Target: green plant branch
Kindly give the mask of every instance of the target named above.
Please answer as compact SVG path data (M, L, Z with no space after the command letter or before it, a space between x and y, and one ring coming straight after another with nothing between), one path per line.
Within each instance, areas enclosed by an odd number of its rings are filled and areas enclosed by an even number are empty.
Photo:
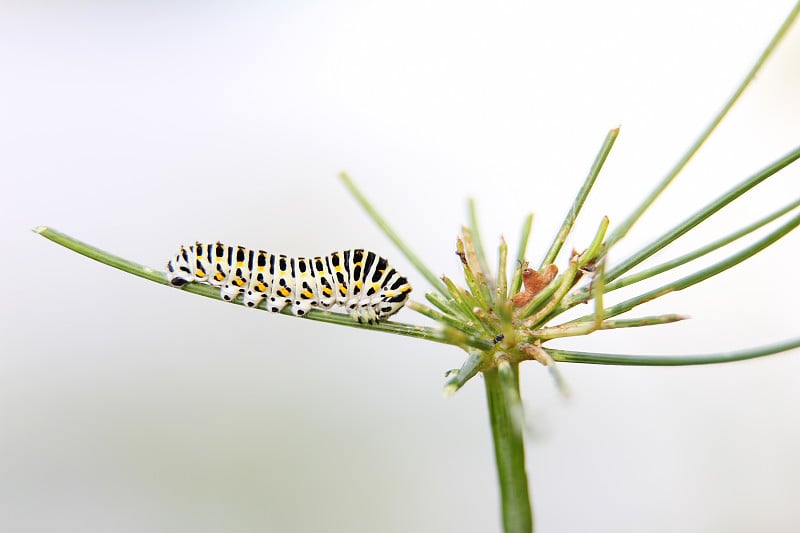
M609 131L593 163L587 176L577 194L572 205L567 213L557 234L540 265L539 269L540 271L548 265L554 263L564 243L568 237L588 195L590 192L619 134L619 128L615 128Z
M613 281L674 241L707 219L712 215L762 182L795 161L800 158L800 146L775 162L745 180L652 242L615 266L606 273L607 282ZM610 236L606 246L613 244Z
M634 284L683 265L719 249L763 227L800 206L800 198L790 204L765 217L707 245L701 247L693 251L668 261L625 277L619 278L612 282L606 284L604 294L608 293L623 287ZM583 287L566 298L563 304L563 308L569 308L588 299L589 291L587 287Z
M342 172L339 176L345 186L361 206L375 223L426 280L437 290L444 295L448 294L446 288L439 279L405 243L386 221L357 187L350 177L346 173Z
M746 260L774 243L800 225L800 214L798 214L760 240L723 260L689 275L637 296L605 309L605 317L612 317L628 311L641 304L656 299L669 293L682 290L716 275ZM572 322L577 322L595 319L594 315L585 315Z
M527 341L537 339L543 342L547 340L558 338L576 336L583 336L598 330L603 330L658 325L670 323L687 319L686 315L669 314L637 318L612 320L603 320L598 323L594 321L569 322L559 325L541 328L530 332Z
M680 355L638 355L616 354L584 352L565 350L548 347L547 351L557 362L593 364L637 366L677 366L700 365L734 362L757 358L776 354L798 348L800 347L800 338L794 338L774 344L744 350L706 354Z
M710 136L744 92L775 49L785 36L800 11L800 2L797 2L753 66L733 94L718 113L695 141L662 180L640 204L609 236L608 244L609 248L624 237L631 228L688 163Z
M494 301L497 303L501 303L508 299L509 296L508 291L507 266L508 246L504 238L501 236L501 242L499 247L496 289L494 297Z
M429 302L439 309L442 313L455 319L461 320L471 327L474 327L479 324L474 320L474 316L465 313L453 298L449 299L436 292L426 292L425 297Z
M468 202L468 214L470 231L472 235L474 247L481 271L484 273L490 291L494 291L494 284L482 240L477 217L477 210L474 198L470 198Z
M449 292L455 303L459 308L462 313L476 323L481 325L489 334L490 330L481 317L476 314L476 310L480 310L478 303L474 296L462 289L456 286L454 282L445 276L443 280Z
M460 369L451 371L448 375L443 392L445 397L451 396L480 371L481 367L485 365L485 360L487 357L486 352L478 350L468 350L469 356Z
M467 261L462 260L462 264L465 280L472 294L482 308L486 308L490 307L493 300L492 290L490 287L490 276L487 272L482 270L481 262L475 246L472 233L470 229L466 227L462 227L462 238L457 241L457 253Z
M578 265L581 269L591 262L595 262L600 255L604 239L610 222L607 216L604 216L601 221L591 243L587 248L583 254L582 252Z
M519 292L522 286L522 276L521 274L524 269L527 247L533 223L534 216L531 212L525 219L523 223L514 272L509 292L509 296L512 296Z
M443 323L468 335L475 336L482 336L483 332L460 320L449 315L430 308L421 303L411 300L405 305L410 309L419 313L439 323Z

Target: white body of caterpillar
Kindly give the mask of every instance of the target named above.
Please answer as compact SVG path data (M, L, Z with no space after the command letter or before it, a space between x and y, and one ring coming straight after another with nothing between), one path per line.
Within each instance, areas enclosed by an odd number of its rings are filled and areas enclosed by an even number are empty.
M220 287L222 299L233 302L241 293L244 306L256 307L266 299L266 309L272 312L279 312L290 303L293 315L302 316L315 306L326 310L335 304L342 305L357 322L375 323L394 314L404 306L412 289L406 278L400 275L385 259L370 251L357 249L334 252L325 257L295 258L237 246L227 246L220 243L208 244L198 243L182 246L174 258L167 263L168 279L173 286L181 286L188 282L198 282Z

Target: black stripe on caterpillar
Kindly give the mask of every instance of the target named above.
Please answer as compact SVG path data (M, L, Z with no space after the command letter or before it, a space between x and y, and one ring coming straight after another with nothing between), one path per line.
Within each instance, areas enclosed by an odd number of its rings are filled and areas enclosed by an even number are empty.
M312 308L330 309L335 303L344 307L354 320L359 322L376 323L398 312L405 304L412 289L406 278L400 275L386 260L373 252L357 249L334 252L326 256L310 258L295 258L237 246L227 246L221 243L205 244L199 242L182 247L167 265L169 283L178 287L192 281L220 287L221 298L231 302L242 294L242 303L248 307L258 307L262 300L266 300L265 308L272 312L279 312L290 303L293 315L302 316Z

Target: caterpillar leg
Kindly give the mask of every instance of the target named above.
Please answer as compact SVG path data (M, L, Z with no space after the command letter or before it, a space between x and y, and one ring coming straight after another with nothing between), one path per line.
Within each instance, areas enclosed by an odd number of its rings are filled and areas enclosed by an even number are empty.
M239 288L235 286L230 284L225 284L227 285L222 286L220 290L220 294L221 298L227 301L233 301L240 292Z
M288 301L282 298L271 297L267 300L266 309L271 312L277 313L281 312L286 305L290 303L290 300Z
M254 308L258 306L265 297L263 293L249 289L244 292L243 300L243 304L247 307Z
M348 313L356 322L362 323L375 324L379 322L379 318L374 307L368 304L352 306L348 308Z

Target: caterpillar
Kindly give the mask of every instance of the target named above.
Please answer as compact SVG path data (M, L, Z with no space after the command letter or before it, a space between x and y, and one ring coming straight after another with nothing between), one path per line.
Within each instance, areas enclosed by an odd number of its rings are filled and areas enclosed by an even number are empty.
M303 316L312 308L328 309L335 304L343 306L355 321L373 324L390 317L404 306L412 289L406 278L402 276L383 258L373 252L357 249L334 252L326 256L310 258L295 258L237 246L228 246L221 243L209 244L196 243L182 246L174 258L167 263L167 276L171 285L179 287L189 282L196 282L220 287L220 296L227 301L233 301L241 294L244 306L255 308L265 299L266 310L277 313L290 304L292 315Z

